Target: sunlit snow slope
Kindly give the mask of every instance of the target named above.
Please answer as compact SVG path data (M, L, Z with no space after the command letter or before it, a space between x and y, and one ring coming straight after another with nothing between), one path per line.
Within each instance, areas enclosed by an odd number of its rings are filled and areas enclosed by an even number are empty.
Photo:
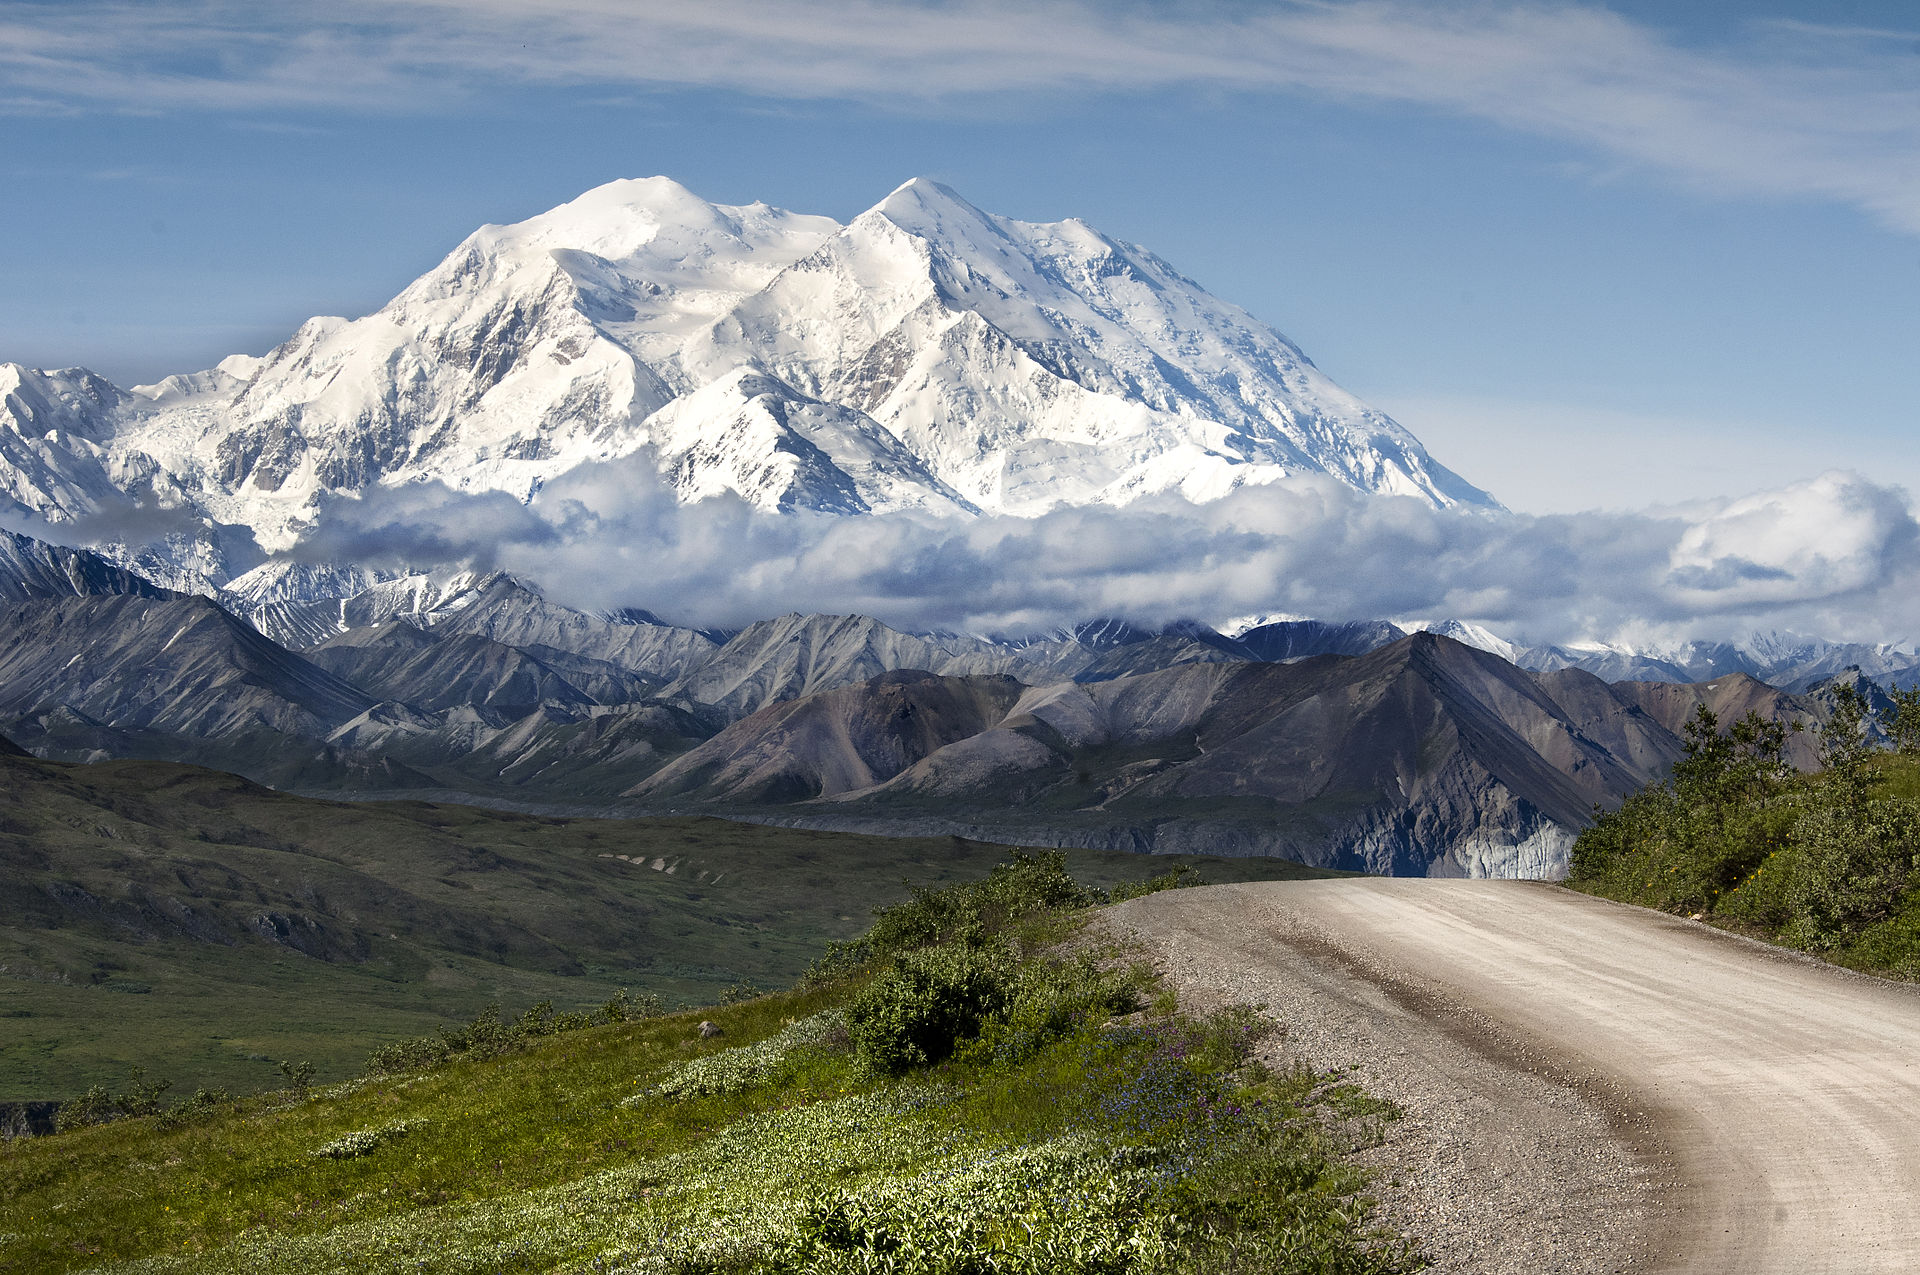
M525 223L482 228L379 312L357 320L314 318L264 358L233 356L212 369L125 392L82 369L46 373L0 364L0 503L59 522L140 501L252 531L263 550L285 550L310 527L325 497L425 479L534 501L544 483L577 467L646 451L681 500L733 493L766 510L1035 514L1066 503L1121 503L1168 490L1200 501L1290 474L1325 472L1363 491L1412 496L1437 505L1492 505L1490 498L1432 460L1407 431L1334 385L1281 335L1139 248L1109 239L1077 220L1035 225L983 213L940 184L915 179L847 225L767 207L709 205L666 177L610 183ZM219 550L202 545L174 567L223 583Z

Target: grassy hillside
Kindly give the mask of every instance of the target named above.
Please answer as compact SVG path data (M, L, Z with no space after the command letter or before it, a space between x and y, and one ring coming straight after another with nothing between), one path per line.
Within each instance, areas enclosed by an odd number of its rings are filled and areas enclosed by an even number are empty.
M1825 769L1806 775L1781 764L1784 732L1748 716L1725 731L1704 708L1687 730L1687 751L1672 780L1639 793L1581 835L1574 847L1569 885L1593 893L1689 916L1816 953L1847 967L1920 979L1920 738L1920 703L1916 703L1903 750L1883 753L1865 745L1860 704L1844 699L1821 741Z
M675 1004L714 1001L729 985L787 986L828 942L860 932L874 907L906 898L906 884L932 886L983 875L1006 850L948 838L897 839L771 828L705 819L561 820L426 803L349 804L289 797L221 772L148 761L71 765L0 756L0 1099L53 1098L123 1078L133 1064L187 1087L203 1084L244 1093L279 1083L281 1060L312 1061L323 1080L348 1076L374 1045L470 1017L491 1001L513 1013L547 999L564 1009L601 1003L621 987ZM1163 871L1167 860L1087 852L1073 855L1074 872L1097 886ZM1285 878L1307 870L1276 860L1209 861L1210 880Z
M982 884L922 895L883 916L864 942L835 949L804 988L707 1011L723 1034L703 1035L695 1015L573 1025L531 1041L481 1034L467 1052L438 1060L434 1048L389 1051L389 1071L329 1088L214 1101L0 1147L0 1271L223 1272L787 1272L1000 1271L1052 1275L1219 1270L1389 1275L1414 1265L1402 1241L1369 1234L1363 1177L1343 1159L1394 1114L1335 1076L1274 1072L1250 1060L1252 1046L1272 1025L1243 1010L1199 1021L1181 1016L1147 971L1073 941L1086 893L1047 856L1002 868Z

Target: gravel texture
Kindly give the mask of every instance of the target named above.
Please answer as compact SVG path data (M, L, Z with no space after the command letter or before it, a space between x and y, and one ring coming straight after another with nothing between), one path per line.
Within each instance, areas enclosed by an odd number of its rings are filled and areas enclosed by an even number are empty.
M1379 1223L1413 1238L1435 1272L1451 1275L1594 1275L1659 1267L1652 1239L1664 1230L1669 1166L1652 1121L1634 1112L1630 1100L1598 1076L1575 1072L1409 970L1394 968L1314 922L1310 911L1289 905L1287 892L1263 887L1224 886L1154 895L1115 906L1103 914L1112 933L1146 951L1189 1008L1201 1010L1229 1004L1262 1004L1281 1026L1265 1050L1272 1065L1301 1061L1321 1072L1337 1069L1402 1110L1379 1144L1356 1154L1374 1170Z

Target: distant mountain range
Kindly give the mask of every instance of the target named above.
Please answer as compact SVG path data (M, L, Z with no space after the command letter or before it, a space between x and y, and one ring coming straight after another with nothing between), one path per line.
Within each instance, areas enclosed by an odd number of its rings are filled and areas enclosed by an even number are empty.
M1856 671L1870 679L1903 687L1920 684L1920 653L1909 643L1841 643L1783 633L1755 634L1741 642L1699 642L1641 646L1595 643L1531 646L1507 641L1478 626L1448 621L1431 626L1432 631L1499 655L1533 671L1579 668L1609 681L1699 682L1738 672L1789 691L1802 692Z
M1202 500L1292 474L1326 473L1362 491L1408 495L1436 505L1496 506L1491 498L1433 460L1407 430L1334 385L1286 338L1146 252L1075 221L1032 224L987 214L937 182L912 180L846 225L768 207L710 205L667 178L614 182L518 225L483 227L377 313L358 319L314 318L264 357L236 355L207 370L125 390L84 369L44 371L0 363L0 508L58 522L122 512L132 503L185 511L201 530L178 529L139 557L145 574L186 591L211 591L300 539L331 499L424 480L536 502L543 485L566 473L649 450L663 480L682 501L731 491L765 510L1034 514L1065 504L1121 504L1161 491Z
M1397 873L1552 874L1589 815L1664 774L1680 752L1679 731L1695 705L1810 724L1826 716L1825 693L1793 694L1738 669L1692 683L1671 676L1610 682L1568 663L1581 652L1486 650L1498 638L1458 624L1407 634L1391 624L1273 620L1228 635L1192 622L1150 629L1111 619L1020 641L900 632L866 616L787 615L726 633L678 628L638 612L596 616L559 605L503 574L410 577L291 567L244 577L219 600L163 590L91 553L0 534L0 731L39 755L67 761L139 756L219 766L282 787L342 794L412 792L580 810L694 810L825 826L1122 849L1282 855L1311 863ZM1781 668L1801 672L1850 652L1781 642ZM1795 760L1812 765L1812 736L1794 736ZM1913 659L1887 681L1915 679Z
M85 524L102 554L0 533L0 730L45 758L149 757L222 767L282 787L341 793L450 791L470 798L595 809L667 806L1044 844L1234 851L1391 872L1550 873L1589 813L1666 772L1694 702L1808 722L1824 710L1804 693L1837 676L1911 684L1920 674L1913 650L1766 638L1739 645L1521 647L1473 626L1274 618L1230 628L1095 618L1061 632L989 636L901 632L864 615L783 615L724 632L669 624L642 610L584 613L500 572L309 561L332 510L416 485L507 497L543 513L543 490L594 475L612 502L735 496L770 514L960 519L1177 496L1200 502L1298 474L1326 475L1358 491L1496 514L1498 503L1432 459L1405 429L1336 386L1281 334L1139 249L1072 221L1038 225L990 215L934 181L913 180L846 225L759 205L715 206L661 178L612 183L517 225L483 227L372 316L312 319L268 354L126 390L88 371L0 366L0 514L37 526Z

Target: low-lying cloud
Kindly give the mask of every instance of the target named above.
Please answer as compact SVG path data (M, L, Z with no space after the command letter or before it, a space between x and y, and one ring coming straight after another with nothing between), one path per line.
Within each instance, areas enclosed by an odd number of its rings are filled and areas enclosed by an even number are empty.
M904 514L866 517L764 513L730 497L679 505L644 454L555 478L531 506L421 483L333 505L299 554L307 558L502 567L537 583L555 599L593 610L636 605L681 622L729 626L788 611L866 613L905 628L1013 634L1042 631L1100 615L1156 621L1279 612L1327 618L1467 619L1529 642L1621 637L1730 637L1773 627L1857 640L1898 640L1920 632L1920 527L1907 494L1841 471L1761 494L1665 511L1538 516L1434 510L1413 499L1365 496L1324 477L1301 477L1198 505L1175 499L1060 509L1043 516L940 520Z

